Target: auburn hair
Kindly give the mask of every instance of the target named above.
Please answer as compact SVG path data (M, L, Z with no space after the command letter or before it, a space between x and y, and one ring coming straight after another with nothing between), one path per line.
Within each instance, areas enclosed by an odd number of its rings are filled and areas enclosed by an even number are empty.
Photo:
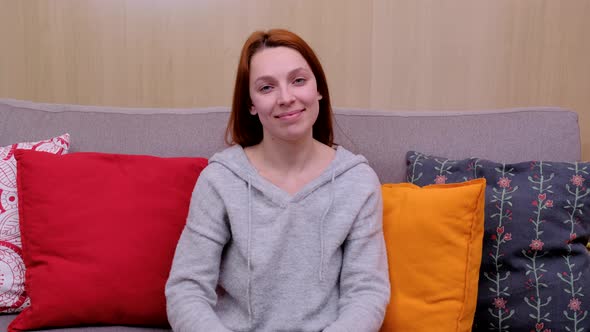
M287 47L298 51L309 65L315 77L318 91L322 97L319 101L319 115L313 126L313 138L329 146L333 145L332 111L327 81L322 67L316 55L309 45L300 37L294 33L283 29L272 29L267 31L257 31L251 34L243 46L238 64L233 97L231 112L226 130L225 139L226 143L230 145L238 144L244 147L252 146L261 142L263 137L263 130L262 125L257 116L250 113L250 108L252 104L249 91L250 65L252 57L259 51L265 48L280 47Z

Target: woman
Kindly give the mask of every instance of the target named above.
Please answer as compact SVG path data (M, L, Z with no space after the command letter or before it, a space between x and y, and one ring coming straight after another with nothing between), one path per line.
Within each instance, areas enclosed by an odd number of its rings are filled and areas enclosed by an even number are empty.
M174 331L378 331L389 299L389 285L386 254L382 229L382 205L379 180L365 158L333 145L332 114L328 89L323 69L311 48L298 36L288 31L276 29L252 34L243 47L238 69L231 114L225 139L233 146L211 157L209 166L201 173L194 191L186 226L179 241L166 289L168 317Z

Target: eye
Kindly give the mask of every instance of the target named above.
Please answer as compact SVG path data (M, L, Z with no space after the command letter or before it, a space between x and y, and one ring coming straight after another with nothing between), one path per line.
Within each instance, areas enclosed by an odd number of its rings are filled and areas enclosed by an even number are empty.
M265 85L261 86L258 90L259 92L264 93L270 92L272 90L272 86L268 85Z
M301 85L305 84L306 80L305 78L299 77L301 78L297 78L292 82L296 85Z

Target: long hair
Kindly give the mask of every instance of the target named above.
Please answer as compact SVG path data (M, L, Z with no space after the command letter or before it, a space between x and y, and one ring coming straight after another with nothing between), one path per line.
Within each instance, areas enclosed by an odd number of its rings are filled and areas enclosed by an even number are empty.
M242 49L237 70L231 112L226 131L225 140L228 145L238 144L244 147L252 146L261 142L263 137L263 128L257 116L250 114L249 110L252 103L249 90L250 62L255 53L265 48L280 47L287 47L298 51L309 65L316 79L318 92L323 97L319 101L319 115L313 126L313 138L329 146L333 146L332 110L327 82L323 69L315 53L305 41L297 35L287 30L279 29L272 29L267 31L256 31L247 39Z

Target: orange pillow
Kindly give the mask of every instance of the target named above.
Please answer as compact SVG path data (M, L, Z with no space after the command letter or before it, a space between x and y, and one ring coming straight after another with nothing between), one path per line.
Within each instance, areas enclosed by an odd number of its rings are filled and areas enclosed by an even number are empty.
M430 185L422 188L409 183L391 184L383 184L382 189L384 208L383 224L388 256L391 286L391 299L381 331L471 331L476 306L484 227L485 179L478 179L462 183Z

